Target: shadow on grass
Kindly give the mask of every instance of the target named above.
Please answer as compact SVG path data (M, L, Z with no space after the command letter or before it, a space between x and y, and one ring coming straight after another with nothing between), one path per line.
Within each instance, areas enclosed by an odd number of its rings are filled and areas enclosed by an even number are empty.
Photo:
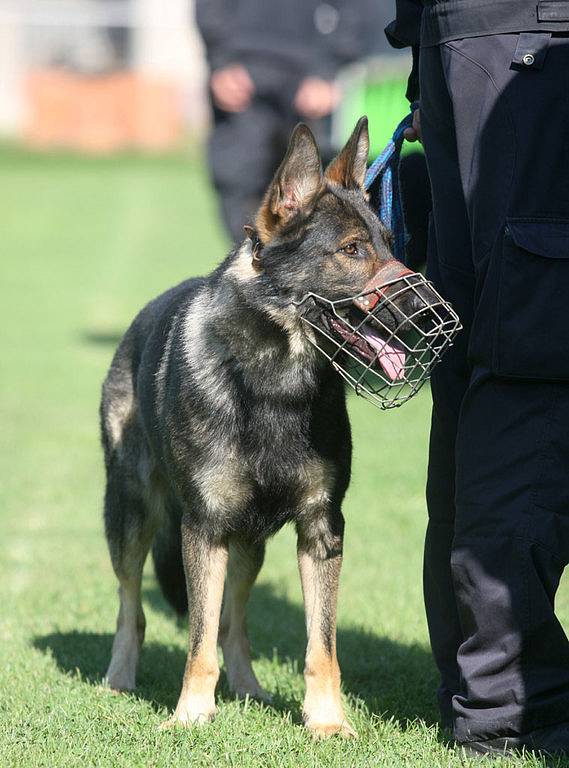
M437 682L435 669L429 652L422 646L404 644L355 627L340 627L338 631L338 652L345 692L364 703L370 713L393 719L404 729L410 721L419 719L430 725L438 722L434 694ZM293 664L302 671L305 646L304 616L302 607L277 594L269 584L255 586L248 610L248 624L254 658L274 659ZM113 636L109 633L96 634L78 631L52 634L35 638L34 646L43 652L50 652L59 668L67 673L79 671L83 679L92 684L100 684L110 657ZM185 664L185 652L179 648L148 641L142 650L136 694L156 707L172 709L176 704ZM144 589L144 601L175 618L156 585ZM300 703L276 694L273 704L275 709L289 711L295 720L300 721ZM231 698L223 673L219 686L222 697Z
M80 333L80 338L82 342L97 346L117 346L124 336L125 330L124 328L114 331L107 331L85 330Z

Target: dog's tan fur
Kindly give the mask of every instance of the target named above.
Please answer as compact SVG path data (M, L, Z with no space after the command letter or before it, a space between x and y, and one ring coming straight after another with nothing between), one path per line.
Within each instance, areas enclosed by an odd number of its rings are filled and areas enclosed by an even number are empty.
M229 549L228 575L220 626L219 640L222 648L227 678L230 690L240 698L250 697L264 701L270 701L270 696L259 684L252 668L249 643L246 628L246 603L262 562L264 546L250 547L234 542Z
M188 564L188 591L190 595L199 593L203 605L200 613L204 620L204 625L199 630L190 623L190 647L184 675L182 689L175 712L164 727L180 724L185 725L206 723L214 717L216 709L215 702L215 689L219 676L219 667L217 657L217 645L220 612L228 558L227 546L213 546L206 552L198 552L191 533L183 537L184 547L184 559ZM196 567L196 560L200 565L199 573Z
M340 692L340 672L337 660L335 635L336 629L336 606L338 586L342 560L341 552L328 559L324 559L300 542L298 552L298 560L303 592L308 640L304 672L306 691L303 707L303 714L306 725L316 737L325 737L335 734L346 736L356 735L345 717ZM327 637L323 635L322 626L326 626ZM327 638L331 642L328 648L326 642Z

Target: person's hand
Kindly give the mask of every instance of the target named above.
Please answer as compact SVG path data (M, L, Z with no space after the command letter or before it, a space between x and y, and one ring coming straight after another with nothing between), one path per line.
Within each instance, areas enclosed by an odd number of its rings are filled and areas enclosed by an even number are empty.
M420 109L416 109L413 114L413 123L412 128L407 128L404 132L404 136L407 141L412 142L418 141L422 143L422 137L421 122Z
M294 98L294 106L298 114L309 119L318 119L329 115L336 107L339 103L341 95L340 90L336 84L318 77L306 77L301 83Z
M245 111L250 104L255 91L255 86L247 70L239 64L233 64L215 71L211 75L210 84L215 105L224 111L236 113Z

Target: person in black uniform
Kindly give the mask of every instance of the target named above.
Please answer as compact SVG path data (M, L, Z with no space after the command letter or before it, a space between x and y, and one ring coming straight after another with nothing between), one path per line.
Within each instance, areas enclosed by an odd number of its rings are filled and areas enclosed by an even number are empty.
M236 243L243 239L243 224L249 223L285 151L291 131L298 120L308 122L323 150L324 160L329 154L329 117L341 97L334 79L340 67L363 56L366 52L371 30L380 29L379 7L375 0L286 0L196 0L196 19L205 44L211 74L209 83L214 117L214 125L209 144L209 163L214 184L219 194L223 219L230 235Z
M521 749L569 754L569 641L553 610L556 591L569 554L569 2L562 0L397 0L397 19L385 30L393 46L413 46L415 63L407 95L421 101L409 139L423 138L434 199L427 272L443 295L453 302L465 326L458 342L434 372L432 380L433 407L427 494L429 515L424 564L424 592L432 648L440 673L439 699L443 721L472 753Z

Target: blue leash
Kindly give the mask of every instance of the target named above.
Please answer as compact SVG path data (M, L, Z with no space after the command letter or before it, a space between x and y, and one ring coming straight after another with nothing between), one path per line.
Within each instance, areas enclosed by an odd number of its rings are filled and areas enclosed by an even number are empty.
M406 249L406 233L403 206L400 193L399 176L399 165L405 130L412 127L413 113L417 107L415 103L411 108L412 112L402 120L397 127L389 143L367 170L364 185L367 190L379 179L380 186L380 201L378 213L380 219L386 228L392 232L394 237L393 250L395 258L405 263Z

